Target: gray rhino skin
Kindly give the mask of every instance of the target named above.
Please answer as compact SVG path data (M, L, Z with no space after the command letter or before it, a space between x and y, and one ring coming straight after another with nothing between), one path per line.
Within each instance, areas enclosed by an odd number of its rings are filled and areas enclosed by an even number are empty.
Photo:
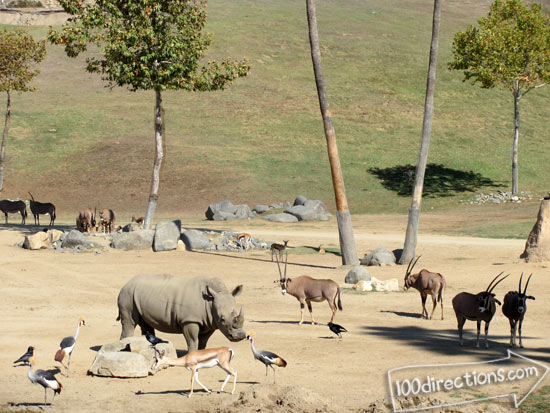
M246 335L243 329L244 316L242 312L236 313L235 296L241 293L242 285L237 286L230 294L221 279L216 278L198 277L191 279L166 275L138 275L129 280L119 293L118 299L119 317L116 319L121 321L122 327L121 339L134 335L135 326L140 325L143 334L152 333L156 330L168 333L183 333L188 345L188 350L204 349L210 336L218 329L231 341L236 342L244 339Z

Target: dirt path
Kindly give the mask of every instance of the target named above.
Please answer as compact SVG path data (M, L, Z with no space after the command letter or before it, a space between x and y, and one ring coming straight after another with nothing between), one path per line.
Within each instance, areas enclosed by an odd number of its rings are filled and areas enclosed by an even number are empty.
M74 333L78 316L85 316L88 326L81 331L71 363L70 377L59 376L65 388L55 401L55 411L213 411L217 410L236 411L312 411L316 410L361 411L375 401L389 398L387 370L419 362L446 363L481 361L506 354L509 330L508 323L499 309L490 327L490 349L475 349L475 323L467 322L465 348L458 347L455 318L450 299L460 291L480 292L501 271L513 274L494 291L501 300L505 292L516 287L520 273L534 273L529 289L537 300L530 304L524 328L525 347L520 354L550 363L550 317L546 305L550 300L550 270L547 265L522 263L519 259L525 241L450 237L431 235L420 235L418 253L424 255L419 265L444 274L448 284L444 299L445 320L441 320L439 307L432 321L419 319L420 301L418 292L372 293L357 294L342 282L348 269L341 267L340 257L330 254L289 254L288 276L307 274L319 278L332 278L341 285L344 311L337 314L336 321L349 329L343 340L334 339L326 325L330 315L327 303L313 303L313 312L320 325L297 325L300 305L292 296L283 296L275 283L279 275L266 250L231 254L178 251L164 253L111 251L99 254L56 253L50 250L28 251L11 246L24 238L18 229L0 229L0 253L2 292L0 311L3 315L0 360L0 410L38 411L43 400L42 388L30 384L24 367L13 368L11 363L31 345L35 346L39 369L55 365L53 357L62 338ZM266 379L264 366L253 359L248 342L231 343L236 355L233 365L239 374L236 395L197 392L192 399L185 398L190 378L188 370L172 368L147 378L130 380L97 378L86 375L99 345L119 340L120 328L117 317L116 297L121 286L137 273L168 273L179 276L215 275L223 279L229 288L242 283L245 291L236 301L244 307L246 331L255 331L257 348L276 352L287 360L288 367L277 371L277 385L272 385L272 374ZM338 245L335 221L299 226L252 222L215 223L194 221L194 227L225 228L247 232L267 240L289 239L292 246ZM402 247L404 217L398 217L378 226L371 223L372 217L354 217L355 235L360 256L382 245L390 250ZM402 286L403 266L367 268L371 275L381 279L397 278ZM218 369L201 370L201 382L217 391L225 375ZM158 334L173 341L177 349L186 350L183 336ZM228 341L218 332L210 339L209 346L228 345Z

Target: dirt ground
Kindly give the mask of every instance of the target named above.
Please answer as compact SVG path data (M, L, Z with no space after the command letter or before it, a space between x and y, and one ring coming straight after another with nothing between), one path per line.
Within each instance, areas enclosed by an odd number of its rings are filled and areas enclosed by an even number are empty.
M516 352L550 365L550 315L546 309L550 298L550 269L544 264L525 264L519 258L525 244L523 240L484 239L420 234L417 253L423 255L419 265L441 273L447 278L447 289L444 295L444 321L438 307L432 320L420 319L420 296L417 291L357 293L343 282L348 269L341 267L341 258L332 254L289 254L288 276L307 275L335 280L343 288L342 299L344 310L336 315L335 321L349 329L342 340L336 339L326 326L330 315L327 303L314 303L312 308L319 325L306 324L299 326L299 304L294 297L282 295L277 284L278 272L267 251L227 253L177 251L161 253L109 251L101 253L57 253L51 250L29 251L14 247L32 227L11 226L0 229L0 279L2 283L0 353L0 411L34 411L51 409L43 404L43 388L28 381L26 367L13 367L12 363L33 344L38 367L43 369L55 366L53 358L61 339L74 333L79 315L85 317L87 326L82 328L71 362L71 375L57 375L64 387L51 410L72 412L119 411L356 411L384 411L390 398L387 373L391 369L412 364L478 362L505 356L509 337L509 326L499 307L489 330L490 349L475 347L475 323L467 322L464 348L458 347L455 315L450 302L459 291L477 292L485 289L490 280L501 271L513 274L495 289L501 301L506 291L516 288L520 273L534 274L529 289L537 301L530 301L523 332L525 348ZM120 335L116 302L119 290L131 277L141 273L166 273L186 277L205 275L221 277L230 289L239 284L244 284L243 294L236 299L245 311L245 329L256 333L256 348L275 352L288 361L286 369L278 369L274 386L272 372L266 379L264 366L253 358L248 341L231 343L217 331L209 342L209 347L230 345L236 353L232 366L239 372L235 395L217 393L226 374L217 368L200 370L201 381L215 392L208 394L199 390L188 400L190 373L185 369L171 368L143 379L114 379L88 376L87 372L100 345L117 341ZM305 224L274 224L256 220L219 223L196 220L189 226L183 219L183 226L244 231L267 241L290 240L290 246L337 247L338 237L335 219L325 223ZM405 216L353 216L357 249L360 256L380 246L391 250L403 247ZM368 267L370 274L380 279L398 278L401 287L405 270L402 266ZM183 336L158 333L160 337L171 340L178 350L187 350ZM429 230L430 222L446 219L442 214L423 218L423 227ZM501 402L506 409L514 410L509 400ZM472 406L452 411L471 411ZM547 376L539 386L550 384Z

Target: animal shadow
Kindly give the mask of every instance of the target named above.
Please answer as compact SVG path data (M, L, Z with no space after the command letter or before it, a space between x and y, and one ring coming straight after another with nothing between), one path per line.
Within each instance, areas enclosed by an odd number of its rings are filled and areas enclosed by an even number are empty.
M417 313L402 312L398 311L388 310L380 310L380 312L385 313L391 313L396 315L400 317L417 318L421 318L421 314Z

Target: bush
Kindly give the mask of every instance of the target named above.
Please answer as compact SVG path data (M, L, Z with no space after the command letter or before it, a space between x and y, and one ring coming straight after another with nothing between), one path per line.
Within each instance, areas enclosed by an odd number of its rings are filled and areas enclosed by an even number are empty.
M13 0L7 4L8 7L13 8L38 8L43 7L43 4L38 0L35 1L31 0Z

